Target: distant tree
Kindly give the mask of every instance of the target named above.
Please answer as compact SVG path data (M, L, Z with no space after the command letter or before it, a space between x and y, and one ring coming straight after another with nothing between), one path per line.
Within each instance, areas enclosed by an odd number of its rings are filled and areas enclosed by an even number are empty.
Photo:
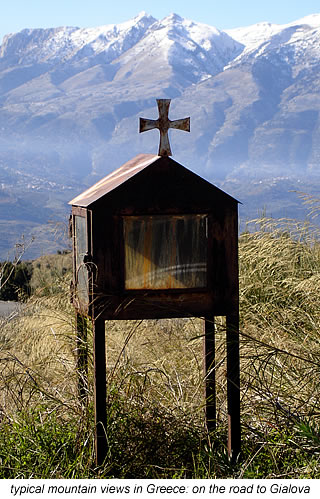
M0 299L7 301L11 300L16 301L22 296L29 296L31 291L30 282L32 275L32 264L29 262L22 262L15 264L8 262L2 262L0 265Z

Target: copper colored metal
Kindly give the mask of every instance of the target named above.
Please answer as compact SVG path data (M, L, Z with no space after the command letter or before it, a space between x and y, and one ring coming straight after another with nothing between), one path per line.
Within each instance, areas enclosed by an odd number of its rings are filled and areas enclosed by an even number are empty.
M123 165L119 168L100 180L95 184L85 191L70 201L68 204L76 206L86 207L103 196L107 194L126 181L147 167L154 162L159 159L160 156L148 154L140 154Z
M140 126L139 133L153 129L158 128L160 132L160 141L158 155L161 156L172 156L172 152L170 146L169 140L168 133L169 128L173 128L185 131L190 132L190 117L182 119L172 121L168 118L169 110L171 99L157 99L158 110L159 112L159 116L157 120L155 120L140 118Z

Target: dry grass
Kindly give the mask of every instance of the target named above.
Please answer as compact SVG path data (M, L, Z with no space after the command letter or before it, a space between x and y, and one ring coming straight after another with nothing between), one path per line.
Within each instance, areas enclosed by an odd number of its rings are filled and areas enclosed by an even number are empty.
M110 422L110 457L104 476L163 476L224 477L229 476L252 477L320 477L320 439L319 435L320 307L320 249L318 234L307 227L286 221L260 220L255 225L256 230L242 234L240 240L241 338L241 387L244 459L238 468L230 469L224 451L225 438L216 440L214 434L208 441L204 431L202 345L203 319L111 322L106 323L108 379L108 406L112 415ZM69 274L63 271L51 272L54 264L50 262L50 275L30 300L19 318L1 325L0 340L0 374L1 406L3 419L13 421L25 411L36 410L43 422L54 413L62 422L75 421L84 434L77 434L77 442L83 438L89 450L85 469L89 469L88 460L92 459L92 415L77 400L76 347L74 331L74 313L68 301ZM225 328L224 318L218 318L216 324L218 419L224 432L227 417L226 410ZM85 476L84 468L79 466L78 471L72 471L72 476ZM88 397L92 399L92 377ZM154 464L153 459L160 461L161 466ZM169 470L169 460L174 468Z
M243 389L248 400L245 406L257 409L256 418L265 418L267 413L273 423L281 413L295 415L300 417L311 416L315 411L315 405L319 392L319 386L317 381L320 364L320 338L319 334L320 318L319 298L320 284L320 246L314 234L310 235L309 228L286 224L284 229L283 225L270 220L259 221L260 232L242 234L240 246L241 250L241 277L242 357Z
M1 331L1 337L2 345L0 353L1 365L1 407L7 413L28 408L30 403L36 404L42 401L51 399L63 405L67 401L71 402L75 397L76 376L75 369L75 347L72 316L70 307L65 308L65 296L56 296L52 298L33 298L24 307L19 317L8 322L3 320Z

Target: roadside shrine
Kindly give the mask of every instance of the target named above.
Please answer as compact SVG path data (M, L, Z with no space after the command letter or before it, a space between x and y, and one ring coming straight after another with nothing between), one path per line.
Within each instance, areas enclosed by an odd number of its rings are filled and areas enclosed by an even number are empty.
M208 431L215 428L216 413L215 390L215 316L226 316L228 432L228 455L234 460L240 451L239 324L238 240L238 201L172 159L168 135L168 128L190 131L190 118L172 121L168 118L170 99L158 99L159 116L157 120L140 119L140 133L157 127L161 133L158 155L140 154L132 159L72 200L71 224L72 228L74 269L73 273L72 298L77 317L78 367L81 381L86 372L86 317L93 323L94 392L96 464L101 466L107 453L107 443L104 427L106 419L106 368L105 339L109 333L104 321L117 320L172 318L196 316L205 318L204 350L206 415ZM79 394L85 397L85 385L80 381Z

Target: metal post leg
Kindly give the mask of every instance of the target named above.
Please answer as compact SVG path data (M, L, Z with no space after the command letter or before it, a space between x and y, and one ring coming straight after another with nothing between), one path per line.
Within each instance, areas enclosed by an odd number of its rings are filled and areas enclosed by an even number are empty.
M214 318L205 318L205 326L204 349L204 364L205 386L206 414L206 420L207 428L209 432L216 428L216 398L215 375L215 337Z
M93 321L93 331L94 349L93 353L94 359L94 398L95 420L95 440L96 462L96 466L101 466L103 463L107 454L106 421L106 365L105 342L105 323L103 319L99 318L94 320Z
M78 382L78 392L80 401L84 402L87 398L87 387L88 363L87 340L87 329L86 318L82 315L77 312L76 314L77 350L77 360Z
M237 458L241 449L241 438L240 415L240 367L239 344L239 315L235 313L226 316L227 350L227 388L228 410L228 450L229 458L234 462Z

